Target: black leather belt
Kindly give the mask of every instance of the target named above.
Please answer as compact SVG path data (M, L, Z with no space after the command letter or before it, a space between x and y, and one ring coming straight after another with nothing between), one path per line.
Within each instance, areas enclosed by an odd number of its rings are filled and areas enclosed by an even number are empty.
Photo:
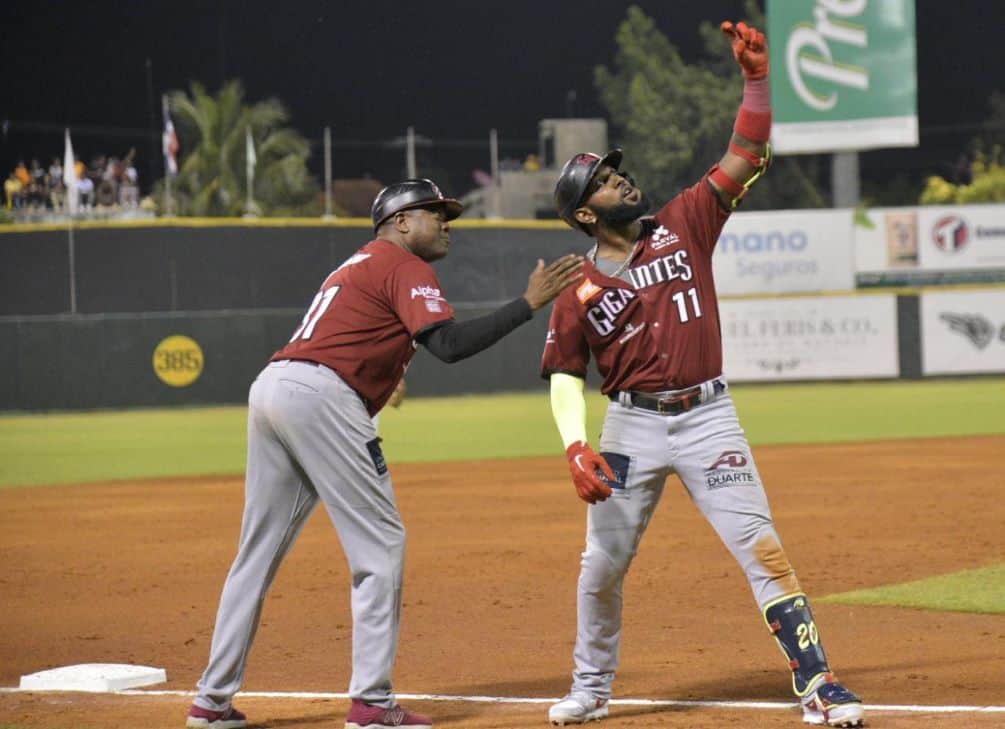
M678 391L671 395L663 396L648 393L632 391L609 393L609 400L621 402L623 395L632 406L664 415L675 416L690 410L702 403L702 390L701 385ZM717 379L712 383L713 397L725 391L727 385L722 381Z

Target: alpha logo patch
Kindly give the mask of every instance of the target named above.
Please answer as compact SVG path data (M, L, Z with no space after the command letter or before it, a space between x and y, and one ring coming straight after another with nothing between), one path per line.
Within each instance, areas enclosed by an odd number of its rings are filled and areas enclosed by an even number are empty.
M424 285L411 288L410 297L412 299L420 296L428 299L442 299L441 290L432 286Z

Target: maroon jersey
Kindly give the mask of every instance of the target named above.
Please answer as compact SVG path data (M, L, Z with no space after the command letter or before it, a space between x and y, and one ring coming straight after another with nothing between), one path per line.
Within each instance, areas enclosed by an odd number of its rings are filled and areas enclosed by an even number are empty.
M292 359L318 362L331 368L362 396L371 416L382 409L415 353L414 339L423 330L453 318L453 310L442 294L440 284L432 267L417 256L390 242L378 239L364 246L327 277L288 344L273 355L271 360Z
M631 282L605 275L589 260L584 263L582 284L565 289L554 303L542 360L542 375L546 378L557 371L585 378L591 352L604 379L600 390L605 394L625 390L653 392L689 387L722 374L722 352L720 323L712 271L712 254L720 232L728 217L705 176L695 185L676 196L652 218L645 219L642 236L624 271Z

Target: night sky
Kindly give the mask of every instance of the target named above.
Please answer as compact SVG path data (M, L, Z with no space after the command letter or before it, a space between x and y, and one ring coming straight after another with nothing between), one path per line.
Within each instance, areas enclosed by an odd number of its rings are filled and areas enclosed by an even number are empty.
M471 185L467 170L488 166L488 150L471 146L497 127L505 155L520 156L535 149L538 119L549 117L603 115L593 84L593 67L613 60L615 31L629 4L614 2L439 1L434 3L376 0L357 2L221 0L157 2L39 2L6 4L0 46L5 81L0 119L9 120L0 142L0 159L5 176L18 159L62 155L62 126L70 125L80 155L122 154L135 145L141 174L149 182L151 153L160 176L160 152L143 133L161 130L159 95L198 79L214 91L223 79L242 78L250 101L275 95L287 105L293 125L316 144L310 167L321 172L321 128L334 127L336 177L394 176L401 168L401 151L368 145L400 135L409 124L435 141L454 141L434 162L451 170L452 193L461 194ZM986 117L990 91L1004 88L1002 45L977 28L1001 28L1005 5L997 0L917 0L921 149L863 154L863 175L887 174L890 169L946 173L978 123ZM741 0L638 1L688 61L701 54L698 23L740 17Z

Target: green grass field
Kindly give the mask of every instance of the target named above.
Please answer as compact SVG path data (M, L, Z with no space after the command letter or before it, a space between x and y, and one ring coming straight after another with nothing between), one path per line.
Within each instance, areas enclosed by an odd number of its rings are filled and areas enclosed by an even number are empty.
M209 407L180 409L0 416L0 488L150 477L243 473L245 454L245 407ZM749 439L754 445L829 442L1005 433L1005 378L913 382L808 384L734 387L732 392ZM548 393L407 399L400 410L390 409L381 414L380 430L390 463L559 455L562 447L551 419ZM982 569L827 597L826 601L1005 614L1005 564ZM588 395L588 432L593 438L600 428L607 401L595 392Z
M1005 614L1005 562L981 568L892 585L831 595L818 600L817 602L846 604L883 605L948 611Z
M0 487L181 475L243 473L245 455L245 407L210 407L157 410L0 416ZM752 444L806 443L1005 433L1005 378L919 382L855 383L742 386L731 388L743 423ZM548 393L407 399L400 410L387 409L382 413L380 430L389 462L396 463L560 454L561 445L551 418ZM588 434L598 434L607 401L594 391L588 397Z

